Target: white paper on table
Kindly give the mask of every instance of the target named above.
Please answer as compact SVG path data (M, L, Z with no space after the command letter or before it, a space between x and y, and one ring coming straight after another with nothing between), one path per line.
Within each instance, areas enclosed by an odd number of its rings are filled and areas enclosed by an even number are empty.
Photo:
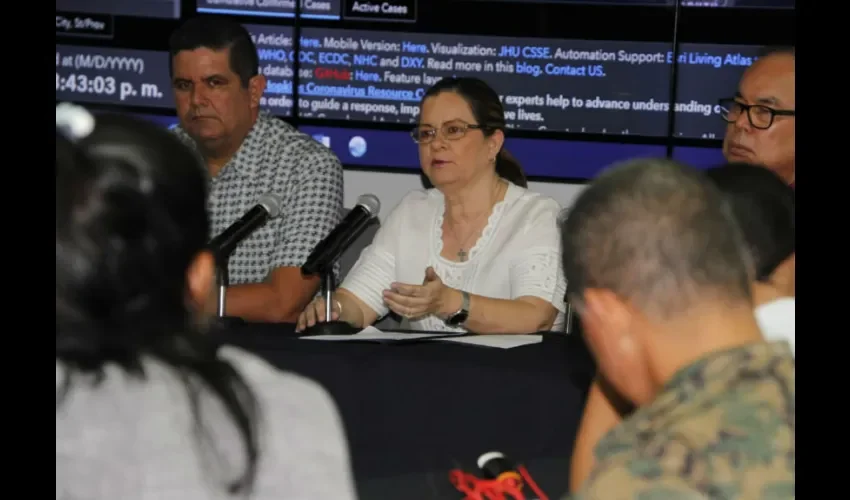
M444 338L434 339L434 341L442 341L505 349L509 349L542 342L542 335L480 335L478 336L469 336L454 338Z
M382 331L372 326L370 326L355 334L347 335L320 335L299 337L302 339L310 340L331 341L383 341L402 340L425 339L432 337L442 337L453 334L453 332L433 333L409 333L386 331Z

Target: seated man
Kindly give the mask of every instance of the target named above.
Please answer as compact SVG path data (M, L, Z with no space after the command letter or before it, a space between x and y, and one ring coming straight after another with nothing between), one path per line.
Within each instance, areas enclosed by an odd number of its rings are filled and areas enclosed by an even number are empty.
M752 286L756 318L766 338L773 340L788 340L793 353L795 346L795 191L777 175L758 166L745 164L731 164L708 170L707 175L722 191L730 204L736 220L743 233L750 254L755 264L756 274Z
M211 181L208 207L212 221L212 236L219 234L250 210L264 194L273 193L283 198L281 215L258 230L240 244L229 260L230 285L226 298L227 315L258 321L294 321L318 290L319 279L302 277L300 268L316 244L340 221L343 196L343 172L339 161L328 149L286 123L258 110L267 81L260 73L257 50L248 32L239 24L223 18L196 18L187 22L172 35L170 45L172 82L180 125L176 130L179 137L199 152L208 170Z
M626 164L601 175L578 197L563 225L564 272L570 284L570 300L579 313L590 350L596 358L604 386L616 395L616 402L639 408L602 438L595 448L596 464L575 497L583 499L647 498L793 498L795 457L795 370L792 352L786 341L766 343L754 316L751 283L754 273L743 237L719 191L701 173L665 160L644 160Z
M765 337L774 340L787 340L794 352L795 321L795 191L772 172L759 166L743 164L731 164L708 170L707 175L724 194L741 229L756 270L755 279L752 284L752 293L756 307L755 316ZM591 387L571 461L571 482L573 491L584 481L593 463L593 449L602 436L621 421L622 417L632 411L632 407L615 393L602 378L598 378Z
M744 73L735 96L721 102L722 118L728 122L723 144L723 153L728 162L745 162L765 167L777 174L788 184L793 187L795 180L795 48L775 48L767 51Z

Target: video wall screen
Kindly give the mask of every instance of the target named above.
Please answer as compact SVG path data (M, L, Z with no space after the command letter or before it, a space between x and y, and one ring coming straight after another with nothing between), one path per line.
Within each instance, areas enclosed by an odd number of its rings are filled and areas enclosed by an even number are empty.
M656 145L625 144L541 139L509 138L505 145L524 166L527 175L533 178L582 180L592 178L612 163L638 157L656 157L665 155L665 147ZM418 149L406 132L368 129L302 125L300 129L334 152L343 163L350 166L374 166L379 165L407 170L419 170ZM720 148L688 147L677 147L672 154L675 159L702 168L716 166L724 163ZM178 124L177 118L173 116L134 113L133 115L153 122L170 129Z
M528 39L304 28L301 37L299 92L299 116L306 118L323 118L364 122L412 124L417 120L420 100L427 88L446 76L476 76L484 79L500 93L510 129L663 137L668 134L670 79L673 53L669 44L654 42L637 42ZM690 138L713 138L723 126L719 117L718 98L731 96L742 73L753 61L760 47L682 44L678 58L680 75L676 104L675 136ZM265 61L275 53L259 55Z
M168 56L165 52L85 46L61 45L56 44L56 99L103 104L160 108L173 108L174 104L168 71Z
M378 1L348 0L301 0L300 19L338 21L343 20L389 22L415 22L417 18L417 0L384 0ZM270 18L294 18L296 14L296 0L235 1L231 0L197 0L197 13L263 17Z
M570 50L575 58L600 52L578 51L570 41L562 47L545 45L485 46L467 38L406 38L400 41L380 34L334 30L303 29L301 43L300 117L349 120L356 128L301 126L331 148L345 164L418 168L417 150L406 131L368 130L369 122L388 122L411 125L416 121L419 99L426 88L440 77L458 73L427 69L449 60L475 62L478 56L460 58L443 52L519 51L539 56ZM579 77L570 78L509 74L495 73L488 81L501 93L512 128L563 131L660 137L666 135L668 114L665 99L670 64L663 62L637 64L652 54L665 58L673 57L663 52L646 52L654 47L645 43L627 48L644 48L644 52L622 52L622 58L637 61L616 63L592 86ZM57 45L57 99L112 105L174 109L166 52L63 45ZM684 44L680 56L679 86L675 129L678 137L720 139L726 124L719 118L716 101L733 94L742 71L753 60L757 47ZM657 156L666 154L663 146L540 139L509 138L509 147L529 168L528 176L577 179L590 178L600 169L614 161L637 156ZM267 88L260 105L278 116L289 117L292 111L293 59L295 55L291 26L247 25L259 49L261 71L267 78ZM716 148L677 149L678 153L692 155L682 159L692 164L718 164ZM588 104L610 101L625 96L617 107ZM513 64L540 65L536 60L516 58ZM542 125L532 126L531 114L544 120ZM641 79L640 86L622 84Z
M174 100L169 72L168 52L162 51L150 51L87 46L62 45L56 44L56 99L112 105L163 108L174 108ZM247 25L262 58L260 70L267 78L267 88L261 100L261 107L278 116L290 117L292 110L292 66L290 62L293 54L292 28L287 26L273 26Z
M739 45L681 44L677 80L677 103L682 106L682 112L676 113L674 133L676 137L703 139L718 139L722 138L726 124L720 117L719 100L734 96L743 73L756 59L762 47Z
M495 38L303 28L300 47L299 117L412 125L418 118L420 99L429 86L446 76L482 76L502 97L510 129L663 137L668 132L670 63L674 55L663 43L521 40L509 45ZM87 46L56 45L57 99L141 107L173 107L167 52ZM718 99L733 95L742 72L753 62L760 47L698 44L681 44L675 125L676 137L713 139L721 136L724 124L719 117ZM292 116L293 59L295 55L291 26L246 25L258 48L261 73L267 77L267 88L260 105L278 116Z
M152 18L179 19L181 11L181 0L55 0L57 15L61 12L84 14L97 14L101 15Z
M169 72L166 30L187 12L239 16L253 37L267 85L260 107L293 123L333 150L347 166L418 168L417 150L407 131L418 119L420 99L429 86L448 76L474 76L486 80L501 96L510 130L507 146L527 167L532 178L587 179L612 162L637 156L665 156L667 138L710 140L712 148L674 147L674 157L695 165L714 165L723 160L716 146L726 127L719 115L718 99L733 96L742 73L755 61L761 46L681 43L675 55L670 41L641 41L636 29L634 36L607 29L611 39L545 38L435 33L445 28L433 26L434 6L461 3L474 6L478 0L435 0L435 4L413 0L300 0L301 20L294 20L296 0L57 0L56 98L136 111L155 110L155 121L174 126L174 99ZM794 0L681 0L684 7L737 7L794 8ZM673 4L671 0L548 0L559 4L656 6L660 9L632 9L662 13ZM726 19L732 10L690 10L687 15ZM675 97L670 104L672 65L675 57L678 67ZM544 5L547 0L503 1L504 5ZM294 23L300 22L300 40L294 40ZM781 18L782 11L764 14ZM512 31L489 30L495 35Z
M711 8L756 8L779 9L795 9L795 0L681 0L681 7L692 8L698 7ZM495 1L515 3L521 1L525 3L545 4L547 3L593 5L632 6L646 6L671 7L676 5L676 0L472 0L486 2ZM460 1L470 1L468 0L456 0Z

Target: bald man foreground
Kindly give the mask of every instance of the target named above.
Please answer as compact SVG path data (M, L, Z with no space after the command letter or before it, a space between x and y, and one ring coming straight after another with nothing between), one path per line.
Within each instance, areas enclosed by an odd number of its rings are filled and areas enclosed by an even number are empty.
M792 187L795 181L795 48L771 49L762 55L742 76L735 97L721 101L722 116L728 123L723 144L724 157L730 162L741 162L761 165L773 171Z

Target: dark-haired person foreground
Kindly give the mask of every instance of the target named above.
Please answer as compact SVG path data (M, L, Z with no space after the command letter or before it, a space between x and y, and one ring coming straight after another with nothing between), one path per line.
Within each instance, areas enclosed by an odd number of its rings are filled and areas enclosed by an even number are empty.
M755 310L755 317L764 336L770 340L786 340L794 353L795 344L795 191L777 175L764 167L745 164L728 164L705 171L707 176L722 192L742 233L755 269L755 278L751 286ZM617 424L634 409L606 385L601 377L592 384L573 453L571 465L571 484L574 491L584 481L593 465L593 450L600 438Z
M355 497L345 437L334 403L318 385L299 376L277 371L256 357L235 348L222 348L219 355L204 327L204 303L214 301L213 258L204 248L210 227L205 208L207 182L203 167L194 155L173 136L155 125L122 116L102 115L96 120L83 109L64 105L57 108L56 195L56 498L95 500L248 498L259 499L349 499ZM59 134L60 127L76 144Z
M359 327L368 326L391 311L409 320L412 329L431 331L469 331L481 334L528 333L563 328L565 283L559 266L560 248L557 230L558 202L529 190L521 168L504 147L505 114L498 95L483 81L472 78L445 78L430 88L423 97L419 122L411 134L419 149L421 167L434 188L410 192L385 220L370 246L366 248L334 296L332 317ZM299 330L324 320L324 299L316 298L298 319Z
M210 178L209 208L212 224L210 237L220 233L250 210L264 194L275 193L283 198L281 215L255 232L239 245L229 261L230 286L226 293L227 314L253 321L293 322L318 290L318 278L302 276L300 268L312 250L340 221L343 201L343 174L341 164L331 151L285 122L259 110L267 82L260 72L257 50L247 30L234 20L217 17L199 17L188 21L172 34L170 41L170 69L180 126L175 129L179 137L197 150L204 159Z
M795 50L792 46L766 49L754 64L745 71L741 79L735 96L721 101L721 117L728 122L723 144L723 153L728 162L743 162L762 166L776 173L789 185L794 186L796 177L795 148L796 107L795 90Z
M751 283L754 272L743 237L721 192L699 171L665 160L641 160L614 167L600 176L577 198L563 225L564 269L570 284L570 301L578 310L587 342L599 366L600 389L612 393L613 401L638 408L595 445L595 465L574 498L608 500L616 498L677 498L774 499L795 498L795 366L791 349L785 341L766 343L754 316Z

